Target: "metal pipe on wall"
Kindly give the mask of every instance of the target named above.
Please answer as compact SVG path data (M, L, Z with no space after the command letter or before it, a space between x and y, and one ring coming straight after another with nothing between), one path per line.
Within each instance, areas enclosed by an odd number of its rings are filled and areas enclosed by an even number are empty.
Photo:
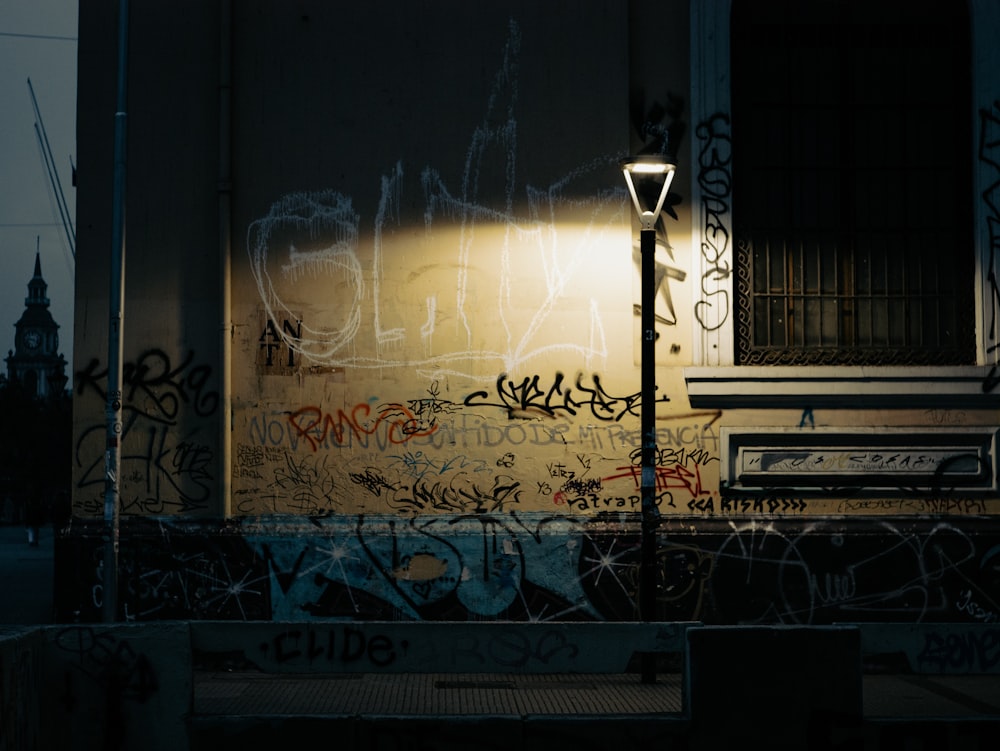
M120 481L121 459L124 307L126 203L127 81L129 0L119 0L117 97L114 124L114 157L109 300L109 329L106 407L105 502L104 506L105 552L102 588L102 612L105 623L118 620L118 564L120 521Z
M231 318L231 300L232 144L232 0L220 0L219 72L218 93L219 121L219 165L217 189L218 198L220 294L220 344L219 348L222 398L219 432L220 474L218 489L222 514L228 518L232 513L231 494L232 410L231 361L233 328Z

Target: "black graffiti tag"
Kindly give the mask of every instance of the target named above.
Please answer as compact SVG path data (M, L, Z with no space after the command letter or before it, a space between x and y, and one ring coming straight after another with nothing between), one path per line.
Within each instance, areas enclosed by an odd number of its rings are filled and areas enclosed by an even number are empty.
M172 423L177 419L182 404L190 405L198 417L214 415L219 406L219 393L207 387L213 372L208 364L193 366L194 353L189 351L181 363L175 367L166 353L160 349L151 349L140 355L137 361L123 365L122 378L126 387L123 411L141 411L146 418ZM76 394L83 395L91 388L104 400L106 396L105 389L108 373L107 368L100 370L100 362L94 357L84 369L76 373Z
M701 212L703 218L701 252L705 268L701 282L702 299L695 304L695 317L705 330L717 330L728 320L730 305L728 290L722 284L731 276L731 267L728 258L730 251L729 204L732 188L730 118L720 113L699 124L695 132L700 142L698 183L701 190Z
M641 393L637 392L626 396L612 396L606 392L597 373L591 376L593 386L584 384L582 374L577 375L574 388L565 384L565 375L557 372L551 385L547 388L540 384L540 376L525 377L519 382L509 379L505 373L499 375L496 382L496 397L485 391L478 391L468 395L464 402L465 406L487 406L505 409L511 417L528 417L534 415L553 417L561 413L576 416L580 410L588 410L594 418L604 421L619 421L626 415L639 416L638 408L641 400ZM658 401L667 402L670 398L664 395Z

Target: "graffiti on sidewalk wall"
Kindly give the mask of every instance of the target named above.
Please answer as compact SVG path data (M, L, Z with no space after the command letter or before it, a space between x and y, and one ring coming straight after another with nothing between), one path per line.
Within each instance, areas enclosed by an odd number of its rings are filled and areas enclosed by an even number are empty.
M306 521L256 520L214 533L142 523L130 532L135 543L122 551L122 596L130 620L175 618L245 620L353 619L372 620L634 620L640 556L638 525L613 512L591 518L511 511L491 514L441 514L405 519L389 516L327 517ZM1000 582L995 575L1000 535L954 523L868 523L864 534L835 522L776 523L736 519L695 528L672 524L658 532L655 570L659 619L675 621L698 620L708 623L809 624L861 621L995 623L1000 616ZM63 593L62 602L76 601L82 618L100 619L100 566L76 576L75 591ZM940 645L927 659L989 659L988 645ZM100 558L101 545L80 540L77 557ZM961 648L974 657L948 657L944 650Z

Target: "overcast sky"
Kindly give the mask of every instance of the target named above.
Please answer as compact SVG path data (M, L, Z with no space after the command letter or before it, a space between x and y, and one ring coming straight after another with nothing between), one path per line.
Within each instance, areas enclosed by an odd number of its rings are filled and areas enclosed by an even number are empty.
M75 133L78 0L0 0L0 353L4 358L14 346L14 324L23 312L28 283L32 276L36 248L40 250L43 275L47 283L53 317L59 325L60 351L72 362L74 259L36 133L36 118L28 85L30 79L72 224L76 225L76 197L71 178L71 165L76 163Z

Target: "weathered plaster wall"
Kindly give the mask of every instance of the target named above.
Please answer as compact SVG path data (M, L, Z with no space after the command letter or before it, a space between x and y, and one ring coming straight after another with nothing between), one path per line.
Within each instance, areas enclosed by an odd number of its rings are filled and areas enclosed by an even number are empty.
M233 515L422 512L473 508L543 510L574 502L603 482L606 492L594 510L634 510L637 395L635 276L629 203L616 164L629 150L627 17L617 4L595 3L569 17L562 5L401 7L387 17L374 8L235 6L232 21L232 130L221 147L210 127L187 128L193 111L216 121L218 105L209 98L219 63L207 39L155 46L173 22L156 9L139 13L131 31L130 156L125 330L126 348L122 489L125 514ZM103 508L103 365L100 287L88 279L80 297L88 319L76 380L79 401L75 509L86 516ZM227 394L217 353L220 314L209 300L219 294L216 234L188 218L210 219L216 203L206 163L228 146L233 162L231 507L217 490L226 459L215 435ZM659 301L665 329L661 363L682 362L690 314L681 289L686 248L680 243L662 256L667 267ZM687 418L679 385L665 373L660 406L691 444L702 444L702 417ZM149 164L154 150L179 131L191 135L177 164ZM182 58L189 75L166 75L163 56ZM152 57L157 75L146 87ZM669 119L684 122L682 105Z
M721 282L726 267L700 280L688 204L694 186L725 185L727 134L689 120L688 4L607 2L378 4L185 2L134 6L130 30L129 165L121 495L121 600L127 618L633 618L638 565L639 451L638 264L631 210L616 163L657 129L668 131L681 158L658 254L657 490L662 617L713 622L832 622L838 620L986 620L1000 612L991 563L1000 540L988 519L996 499L938 487L860 496L855 489L807 494L785 489L732 496L719 485L723 427L756 425L804 434L817 428L991 426L992 410L692 410L682 374L707 323L696 301L703 284ZM59 609L66 620L97 618L102 597L109 255L116 2L81 7L79 251L74 386L74 520L59 547Z

